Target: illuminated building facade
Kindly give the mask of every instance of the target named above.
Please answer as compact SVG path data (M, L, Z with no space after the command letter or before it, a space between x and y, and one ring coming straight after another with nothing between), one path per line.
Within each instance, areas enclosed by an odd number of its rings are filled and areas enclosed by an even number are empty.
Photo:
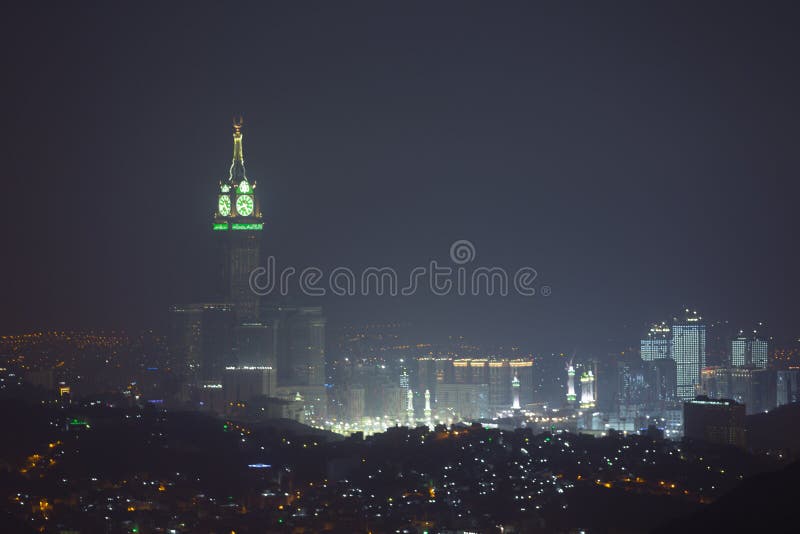
M645 338L640 341L640 351L641 359L645 361L651 361L657 359L671 358L671 347L672 343L671 336L671 328L664 322L652 325Z
M750 365L760 368L766 368L768 363L768 345L767 341L756 338L748 338L741 335L731 342L731 365L736 366L743 366Z
M677 393L680 400L690 400L694 398L700 384L701 370L706 366L706 328L696 311L691 311L687 309L682 317L676 320L672 330L672 356L676 363L677 371Z

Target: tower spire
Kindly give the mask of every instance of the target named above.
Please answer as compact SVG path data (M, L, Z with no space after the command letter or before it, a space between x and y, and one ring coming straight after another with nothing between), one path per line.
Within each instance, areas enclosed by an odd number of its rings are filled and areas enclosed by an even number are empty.
M230 170L230 176L229 181L236 184L246 179L243 154L242 141L243 136L241 130L243 124L243 120L241 116L237 116L233 118L233 131L234 147L232 164Z

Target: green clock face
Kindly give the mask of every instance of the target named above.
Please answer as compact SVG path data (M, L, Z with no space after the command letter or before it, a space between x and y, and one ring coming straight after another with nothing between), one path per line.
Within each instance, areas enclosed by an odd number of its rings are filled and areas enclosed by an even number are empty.
M252 196L248 195L239 195L236 200L236 210L238 214L245 217L250 216L253 212L253 200Z
M226 217L230 215L231 207L231 201L230 196L226 195L220 195L218 203L218 211L221 216Z

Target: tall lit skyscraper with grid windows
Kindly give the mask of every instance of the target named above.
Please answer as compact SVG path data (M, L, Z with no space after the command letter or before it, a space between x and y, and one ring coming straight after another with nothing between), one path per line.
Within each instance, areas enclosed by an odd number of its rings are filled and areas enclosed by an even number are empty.
M701 371L706 366L706 328L697 312L686 309L680 318L676 318L672 330L672 356L676 363L677 371L677 393L680 400L689 400L695 398L697 387L700 383Z
M672 342L670 337L671 329L667 323L662 322L653 325L650 329L645 338L641 340L640 347L640 355L642 360L647 361L652 361L658 359L671 358L671 346Z

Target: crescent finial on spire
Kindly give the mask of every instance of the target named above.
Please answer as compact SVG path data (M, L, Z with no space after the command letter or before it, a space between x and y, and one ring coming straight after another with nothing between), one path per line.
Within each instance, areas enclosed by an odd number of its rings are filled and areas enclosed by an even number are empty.
M233 137L234 142L233 159L230 171L230 181L237 184L243 180L246 180L242 144L242 134L241 130L243 123L243 119L241 115L237 115L233 117L232 122L234 130Z

